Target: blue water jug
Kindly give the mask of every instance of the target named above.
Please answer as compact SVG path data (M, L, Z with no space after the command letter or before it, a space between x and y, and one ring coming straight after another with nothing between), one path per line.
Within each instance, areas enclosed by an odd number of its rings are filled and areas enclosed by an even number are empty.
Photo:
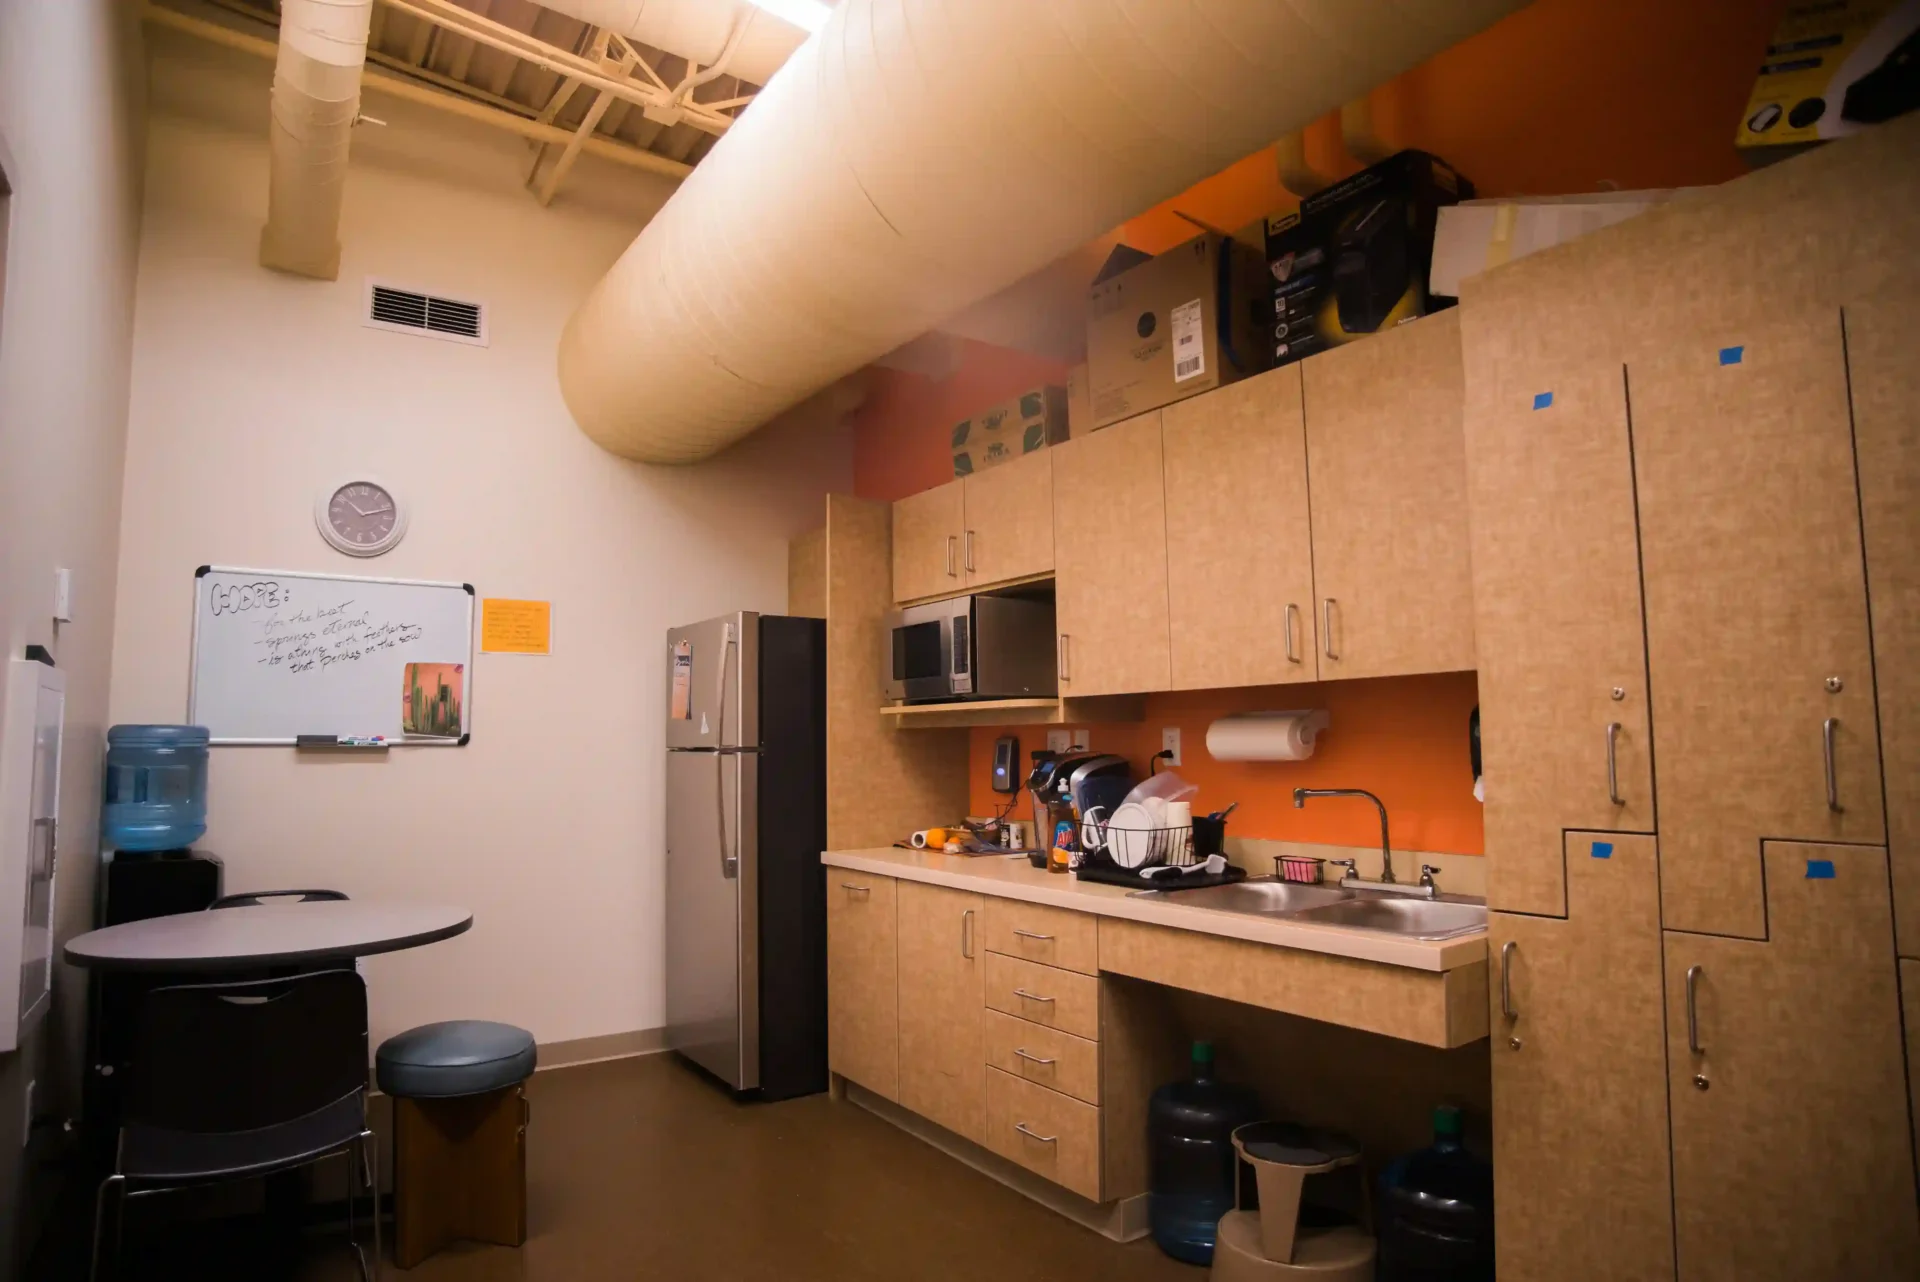
M1433 1111L1433 1143L1429 1148L1397 1158L1380 1177L1379 1282L1494 1282L1493 1189L1491 1166L1462 1147L1460 1111L1444 1104Z
M108 729L101 834L102 845L119 851L146 852L187 848L205 833L209 731L204 727L180 725L118 725Z
M1219 1219L1235 1208L1237 1155L1230 1140L1234 1128L1258 1118L1257 1102L1251 1090L1214 1081L1212 1046L1206 1042L1193 1043L1191 1079L1160 1086L1151 1097L1148 1122L1150 1159L1149 1224L1157 1244L1171 1257L1194 1264L1212 1263Z

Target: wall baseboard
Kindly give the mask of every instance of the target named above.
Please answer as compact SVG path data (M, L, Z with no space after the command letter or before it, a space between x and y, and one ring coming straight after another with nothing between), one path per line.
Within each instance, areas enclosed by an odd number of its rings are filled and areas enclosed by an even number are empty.
M666 1028L653 1028L538 1044L538 1071L659 1053L666 1050Z

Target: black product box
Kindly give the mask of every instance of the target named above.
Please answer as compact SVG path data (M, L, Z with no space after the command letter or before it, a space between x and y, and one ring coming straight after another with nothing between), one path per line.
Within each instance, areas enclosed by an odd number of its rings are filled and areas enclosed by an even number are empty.
M1303 200L1298 213L1270 220L1267 232L1267 260L1274 282L1273 363L1280 366L1452 305L1454 300L1428 294L1428 284L1438 207L1474 197L1473 184L1442 160L1422 151L1404 150Z

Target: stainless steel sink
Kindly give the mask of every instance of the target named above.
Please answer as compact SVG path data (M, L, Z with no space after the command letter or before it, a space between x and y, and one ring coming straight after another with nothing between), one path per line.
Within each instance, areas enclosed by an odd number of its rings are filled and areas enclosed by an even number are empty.
M1289 915L1299 922L1380 931L1426 941L1448 939L1486 929L1487 911L1484 904L1446 900L1428 900L1362 892L1331 902L1304 908Z
M1352 897L1352 892L1329 886L1288 883L1262 879L1191 890L1164 891L1156 890L1133 892L1136 898L1160 900L1219 911L1271 916L1290 916L1304 910L1322 906L1336 906Z

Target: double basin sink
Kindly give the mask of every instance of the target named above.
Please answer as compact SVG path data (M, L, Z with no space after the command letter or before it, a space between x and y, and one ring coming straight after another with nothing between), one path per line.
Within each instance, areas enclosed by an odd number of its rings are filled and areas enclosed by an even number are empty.
M1421 897L1357 887L1300 884L1260 879L1193 890L1157 890L1134 892L1137 898L1161 900L1218 911L1289 920L1306 924L1376 931L1422 941L1445 940L1485 930L1488 912L1482 901L1454 896Z

